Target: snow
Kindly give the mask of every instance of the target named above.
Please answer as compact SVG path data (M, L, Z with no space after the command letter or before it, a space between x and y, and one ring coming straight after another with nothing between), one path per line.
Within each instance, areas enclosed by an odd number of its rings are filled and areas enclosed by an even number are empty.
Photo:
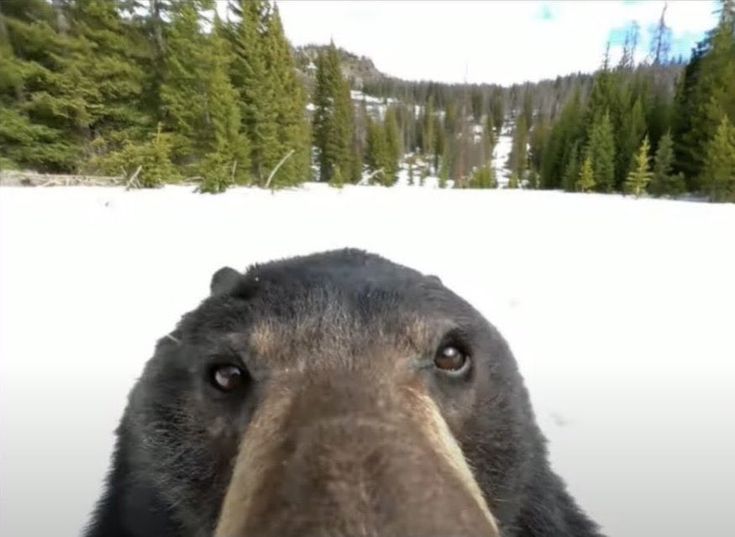
M506 121L504 127L499 136L493 154L492 165L495 170L499 187L503 188L508 184L510 176L510 172L507 167L507 163L512 149L514 124L512 121Z
M125 405L126 396L158 338L172 329L179 317L207 295L210 275L223 265L245 268L249 263L345 246L362 247L442 278L444 283L474 304L504 333L517 357L541 425L549 439L552 463L583 507L600 523L609 537L724 535L729 531L735 464L734 376L735 250L732 246L735 206L529 191L351 187L338 190L310 183L300 190L276 192L238 188L220 196L196 195L184 187L129 192L116 188L1 188L0 202L0 535L18 537L46 535L76 537L101 489L113 443L113 431Z

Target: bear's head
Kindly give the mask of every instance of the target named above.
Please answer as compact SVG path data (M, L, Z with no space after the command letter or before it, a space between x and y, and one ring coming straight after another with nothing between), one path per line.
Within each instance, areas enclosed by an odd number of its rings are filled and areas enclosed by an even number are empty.
M578 508L548 464L545 446L514 358L502 336L471 305L446 288L440 280L359 250L341 250L253 266L243 274L226 267L212 277L210 296L195 310L184 316L175 330L162 338L133 391L118 431L118 440L107 488L88 529L87 536L160 537L461 536L597 536L595 527Z

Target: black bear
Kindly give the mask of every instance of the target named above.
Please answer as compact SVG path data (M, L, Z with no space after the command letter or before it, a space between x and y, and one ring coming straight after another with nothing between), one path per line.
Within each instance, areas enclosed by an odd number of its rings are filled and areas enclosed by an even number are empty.
M254 265L243 274L229 268L219 269L211 280L211 295L182 319L174 331L162 337L133 390L117 432L117 442L105 491L86 530L86 537L379 537L600 537L597 527L579 508L549 464L544 438L538 427L516 362L504 338L467 302L446 288L439 279L360 250L346 249Z

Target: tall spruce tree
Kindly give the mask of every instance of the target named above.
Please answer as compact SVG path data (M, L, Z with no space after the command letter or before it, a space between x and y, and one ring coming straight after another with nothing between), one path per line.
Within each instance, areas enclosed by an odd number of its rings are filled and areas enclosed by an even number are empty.
M632 194L637 197L644 193L652 177L650 166L650 146L647 135L643 141L636 155L634 167L629 173L625 183L625 191Z
M295 65L288 42L285 36L278 8L274 5L267 18L263 39L264 45L262 49L266 57L267 78L272 98L273 115L276 125L276 135L275 152L277 157L281 159L293 150L293 155L287 159L279 169L273 179L273 185L294 185L309 179L310 155L309 127L305 114L306 98L303 86L296 76ZM277 163L272 160L262 163L270 172Z
M589 137L589 156L591 159L594 171L594 182L598 190L602 192L612 192L615 182L615 151L613 129L610 119L609 113L605 112L602 116L597 119L592 125Z
M497 188L497 182L493 168L490 166L483 166L475 170L469 183L470 187L475 188L486 189Z
M384 121L385 137L388 153L388 166L386 170L387 179L389 187L397 181L397 176L399 169L399 163L402 152L401 141L396 112L395 107L389 107L386 112Z
M195 162L206 152L207 124L207 99L210 62L208 56L211 49L208 38L202 31L200 25L200 8L207 6L198 0L181 0L171 11L171 23L167 33L166 46L166 54L163 61L163 73L160 94L164 130L174 135L174 161L180 164Z
M723 116L715 134L707 145L701 181L706 189L711 201L721 202L726 201L735 202L735 128L727 116Z
M591 156L588 151L585 157L580 168L577 180L575 184L575 190L579 192L591 192L595 187L594 170Z
M435 126L434 109L433 97L430 96L425 107L421 122L422 129L421 142L421 151L427 158L431 158L435 150L435 134L434 130Z
M508 168L513 176L513 173L520 180L524 179L528 165L528 153L527 149L528 141L528 127L525 114L520 114L517 118L513 138L511 151L509 158Z
M240 110L237 92L230 82L228 73L232 59L224 33L223 25L217 16L210 39L208 60L210 66L205 105L205 125L209 132L206 141L208 151L202 161L200 174L204 177L201 187L202 192L218 193L235 184L245 184L250 178L250 154L248 140L241 130Z
M700 181L705 160L707 144L713 139L723 116L728 116L730 123L735 122L735 16L729 8L733 3L725 1L722 5L718 26L698 45L686 70L677 92L677 105L675 139L677 158L677 167L687 175L690 189L697 190L705 187Z
M235 13L238 22L227 33L234 53L230 71L230 78L234 87L238 91L243 125L242 131L250 142L250 152L251 170L257 184L264 185L270 172L282 156L283 151L279 144L276 105L276 75L271 76L269 69L272 55L277 55L278 51L270 51L269 46L277 45L274 39L268 40L265 35L269 4L266 0L232 0L229 8Z
M128 139L139 140L154 128L153 117L144 111L142 95L146 77L142 66L149 55L141 30L123 20L118 3L107 0L76 0L70 4L68 21L64 23L80 43L70 55L65 74L70 80L69 97L83 104L85 121L80 126L80 133L87 143L97 140L96 149L103 144L113 149ZM88 153L93 148L87 146Z
M320 53L317 59L316 87L314 94L314 103L316 108L313 119L313 140L317 151L321 181L329 181L336 167L340 167L340 171L353 169L353 110L349 86L342 74L339 53L332 42L327 50Z
M57 31L57 13L49 3L43 0L6 0L0 4L0 19L2 26L0 37L0 158L5 165L28 167L41 171L74 172L81 160L84 141L80 134L88 120L86 103L77 96L70 73L70 57L73 51L82 45L73 36L63 35Z
M386 137L386 130L381 123L373 120L368 117L367 122L367 137L365 161L371 178L371 182L378 182L383 185L389 186L393 180L393 176L391 171L393 166L391 154Z
M559 188L562 184L562 179L571 159L571 154L576 142L584 136L584 120L581 99L581 92L577 90L562 111L558 120L551 129L547 143L543 153L545 158L541 164L541 188L548 189Z
M571 150L569 153L562 177L562 188L568 192L578 191L577 184L580 174L579 143L577 140L572 146ZM589 172L592 173L591 166Z
M646 122L642 99L639 97L633 101L632 107L628 108L627 106L622 110L619 117L620 121L615 144L616 155L615 166L616 173L615 178L614 190L622 190L623 184L627 177L628 173L634 165L633 160L635 154L639 147L644 135L646 127ZM627 101L633 98L628 97Z
M674 151L673 140L669 131L660 138L654 159L653 174L649 187L649 191L656 196L661 196L666 195L677 196L685 191L685 185L682 173L673 173L674 157Z

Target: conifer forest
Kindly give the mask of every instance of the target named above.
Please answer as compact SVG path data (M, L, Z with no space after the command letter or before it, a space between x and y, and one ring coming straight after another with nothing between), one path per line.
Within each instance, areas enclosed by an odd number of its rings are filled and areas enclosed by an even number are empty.
M361 77L353 67L358 58L335 45L293 48L288 41L276 3L266 0L228 0L226 10L215 10L214 0L1 0L0 5L0 171L17 169L51 173L133 176L143 188L184 181L197 182L201 191L215 193L239 184L282 189L312 180L337 185L364 183L391 186L405 169L410 184L422 184L427 177L436 177L441 188L498 188L499 171L491 160L500 135L512 136L512 145L504 169L504 188L546 189L669 197L696 196L716 202L735 202L735 1L720 1L718 23L686 58L670 55L670 31L663 12L644 62L634 61L638 39L636 27L630 29L622 58L614 63L602 49L598 71L509 86L406 81L374 72Z

